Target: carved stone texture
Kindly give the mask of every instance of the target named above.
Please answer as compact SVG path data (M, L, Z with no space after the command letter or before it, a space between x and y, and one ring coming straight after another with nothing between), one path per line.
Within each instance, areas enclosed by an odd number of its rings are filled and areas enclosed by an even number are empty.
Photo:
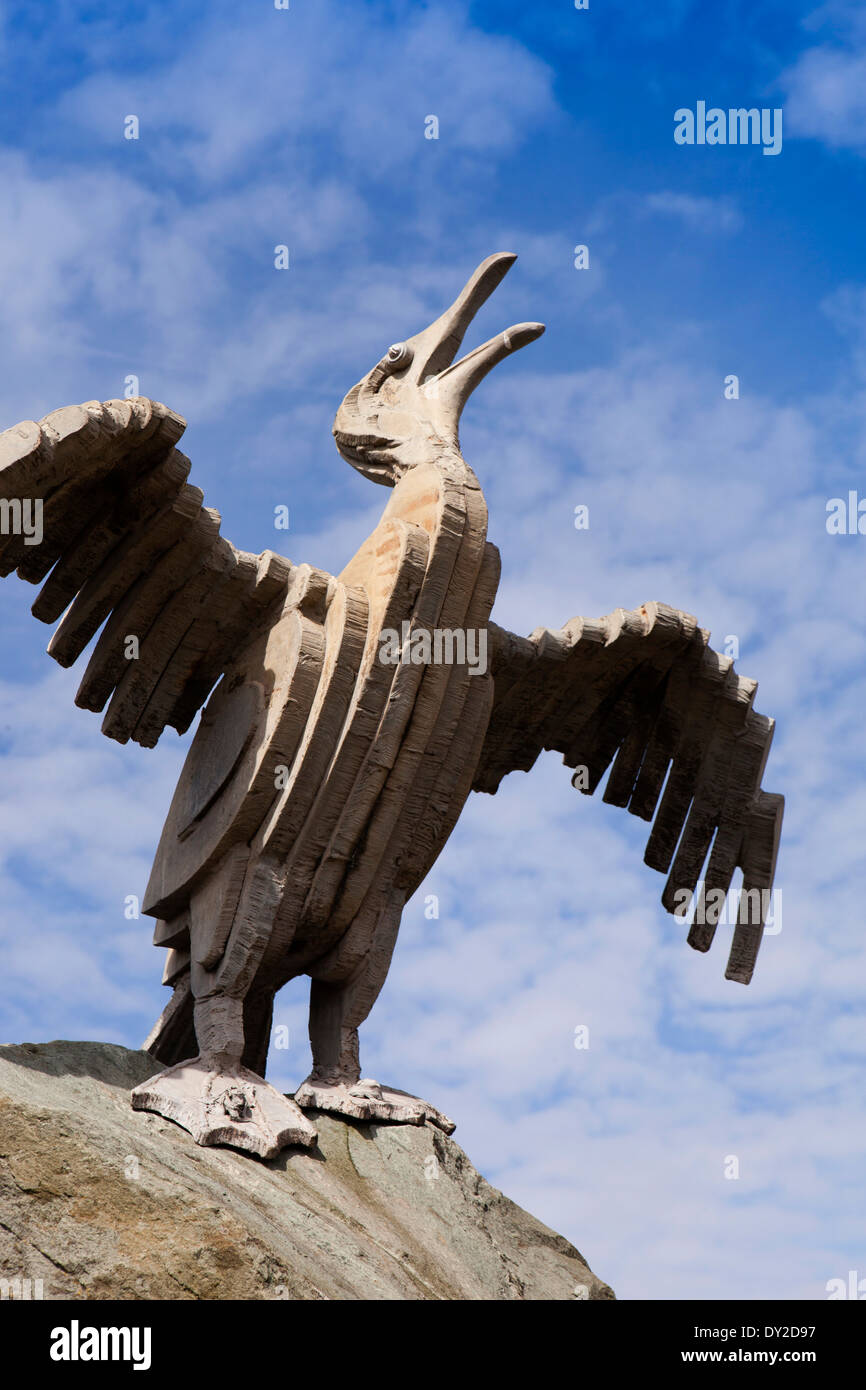
M737 675L690 616L658 602L518 638L489 621L501 573L479 481L460 453L457 425L468 396L490 368L542 334L542 324L520 323L455 361L469 323L516 259L503 253L483 261L450 308L424 331L392 347L345 397L333 425L338 451L363 476L393 489L379 524L339 576L275 556L241 553L220 536L220 517L187 480L189 463L175 448L185 423L166 407L148 400L89 402L0 434L0 498L42 502L42 545L15 534L0 535L0 571L44 584L33 613L46 622L62 618L48 651L67 666L98 633L76 700L104 713L104 733L153 747L168 724L182 732L204 707L157 851L143 909L157 919L153 942L167 951L164 978L174 994L145 1045L168 1069L133 1092L133 1105L176 1120L202 1145L226 1144L265 1156L316 1137L307 1117L263 1081L275 993L293 976L310 976L313 1070L296 1095L306 1108L362 1120L455 1127L435 1106L361 1075L358 1034L387 977L404 906L440 854L471 790L494 792L509 771L530 769L543 749L558 749L581 791L591 794L610 767L604 799L652 822L645 859L668 876L661 902L680 912L704 875L700 906L711 889L727 890L738 867L747 889L772 887L783 802L760 788L774 723L753 711L755 684ZM745 984L751 976L763 926L762 916L738 924L726 973ZM701 911L688 938L694 948L708 950L716 927Z

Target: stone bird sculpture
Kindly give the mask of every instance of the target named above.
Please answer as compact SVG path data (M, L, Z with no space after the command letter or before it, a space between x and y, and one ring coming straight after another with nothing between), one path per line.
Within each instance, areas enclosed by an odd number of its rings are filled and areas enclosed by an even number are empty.
M752 710L755 683L738 676L690 615L658 603L517 638L489 621L501 569L479 481L460 453L457 424L470 393L492 367L543 333L542 324L521 323L455 360L472 318L516 259L503 253L483 261L450 308L421 333L393 346L343 400L333 428L338 451L361 474L392 489L379 524L339 576L274 555L240 552L220 535L220 517L187 480L190 462L176 447L186 422L163 405L141 398L84 403L14 427L0 435L0 571L42 585L32 613L57 626L47 650L63 667L74 663L98 632L75 702L103 715L103 733L151 748L168 725L183 733L204 706L165 824L143 905L153 918L173 996L144 1046L167 1068L133 1092L133 1105L172 1118L203 1144L225 1144L269 1157L288 1144L315 1143L309 1111L454 1127L428 1103L360 1076L358 1034L386 979L404 906L439 856L471 790L494 793L506 773L530 769L544 748L561 752L578 788L591 795L612 762L603 799L653 823L644 860L668 876L661 902L675 912L701 882L701 907L742 869L746 893L771 888L784 802L760 789L774 723ZM292 1101L263 1081L275 993L301 973L311 977L310 1022L313 1070ZM735 929L726 975L749 981L765 921L760 913ZM715 917L698 912L688 940L698 951L710 948Z

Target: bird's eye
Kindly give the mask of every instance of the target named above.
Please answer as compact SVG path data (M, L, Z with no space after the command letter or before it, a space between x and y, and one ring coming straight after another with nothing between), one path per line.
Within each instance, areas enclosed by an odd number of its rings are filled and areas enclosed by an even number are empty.
M387 356L388 365L393 369L403 368L411 362L412 354L411 350L406 343L397 343L390 346Z

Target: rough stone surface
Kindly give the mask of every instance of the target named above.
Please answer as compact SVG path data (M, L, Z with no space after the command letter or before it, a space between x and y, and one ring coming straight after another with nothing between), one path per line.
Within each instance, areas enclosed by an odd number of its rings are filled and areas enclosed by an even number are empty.
M45 1299L329 1299L396 1300L610 1299L613 1292L593 1275L574 1247L487 1184L454 1141L432 1126L367 1124L318 1113L319 1145L311 1151L289 1149L267 1163L221 1148L198 1148L186 1132L156 1114L132 1111L128 1091L160 1069L153 1057L107 1043L57 1042L0 1047L0 1279L42 1279Z

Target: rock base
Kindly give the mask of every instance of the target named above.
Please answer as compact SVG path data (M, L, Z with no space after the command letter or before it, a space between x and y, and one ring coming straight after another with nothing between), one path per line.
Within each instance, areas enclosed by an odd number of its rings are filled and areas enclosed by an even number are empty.
M0 1046L0 1282L0 1293L14 1291L15 1280L30 1280L33 1293L47 1299L544 1300L613 1298L613 1292L593 1274L575 1248L486 1183L454 1141L433 1126L366 1123L315 1113L319 1145L309 1150L289 1149L268 1162L225 1149L197 1147L185 1131L158 1115L132 1110L129 1092L162 1069L151 1056L107 1043L55 1042L40 1045Z

